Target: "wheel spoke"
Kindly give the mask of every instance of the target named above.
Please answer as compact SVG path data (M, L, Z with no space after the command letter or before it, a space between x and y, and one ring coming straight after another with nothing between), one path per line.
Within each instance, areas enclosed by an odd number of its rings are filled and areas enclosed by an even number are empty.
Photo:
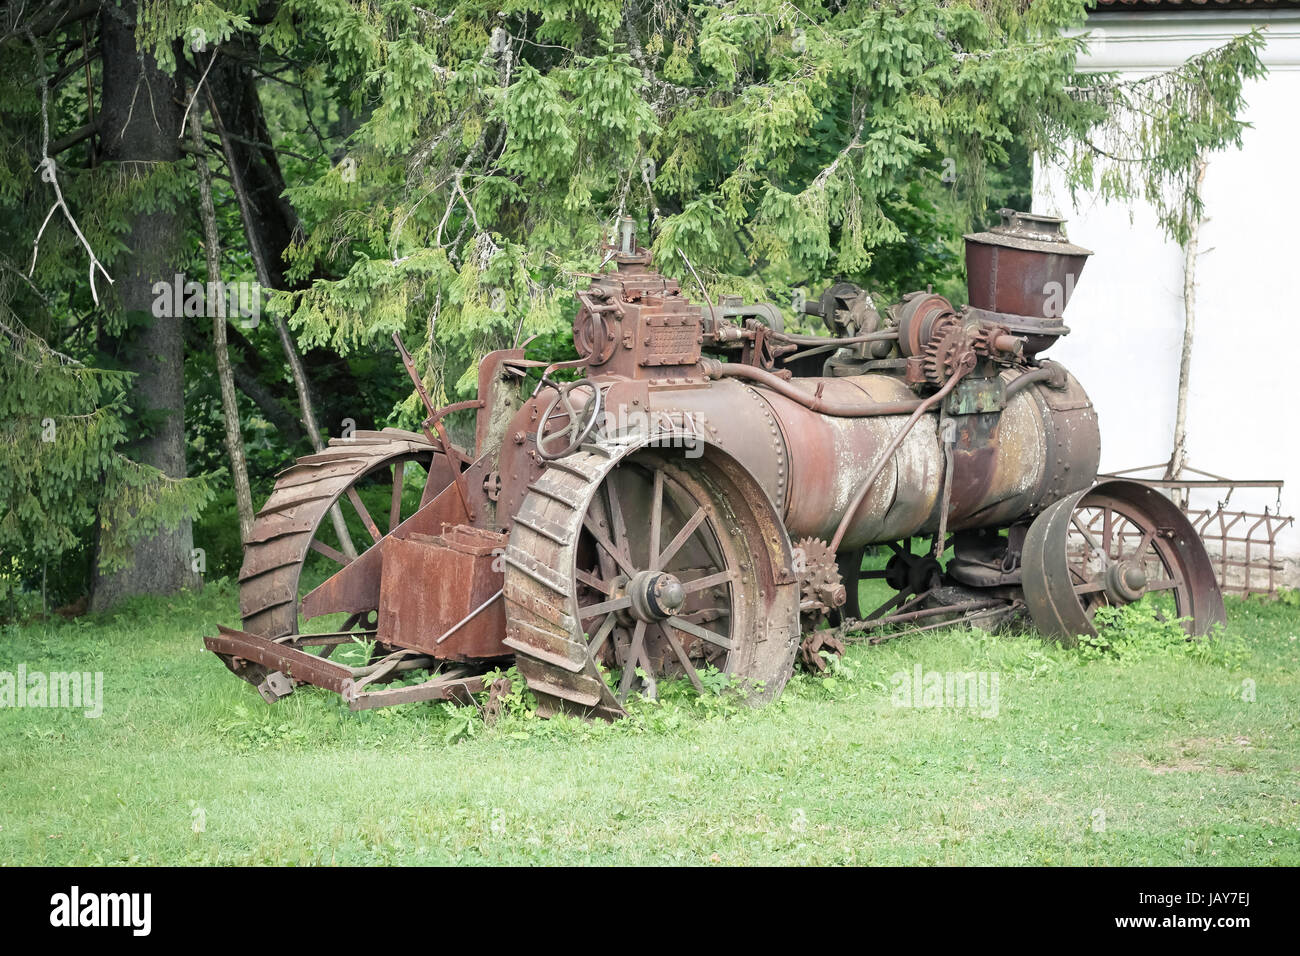
M611 612L606 618L589 642L588 649L589 655L593 661L597 660L602 646L617 622L617 615Z
M698 508L665 549L651 562L651 570L660 570L667 565L705 519L706 515L704 508Z
M732 643L728 638L677 616L671 616L663 623L705 641L728 650L732 649Z
M608 503L607 507L610 531L614 539L624 550L630 561L630 555L625 551L628 540L626 525L621 503L615 485L614 475L611 475L609 480L605 482L604 486Z
M375 543L380 540L382 535L374 521L371 517L354 486L349 486L347 490L347 496Z
M1134 553L1134 557L1140 559L1152 542L1155 534L1155 528L1145 530L1137 548Z
M626 702L638 661L642 657L644 645L644 638L647 627L647 622L638 620L635 626L631 646L623 670L618 697L621 704ZM649 674L648 666L645 673Z
M579 615L580 620L585 620L598 615L631 607L632 601L631 596L625 595L623 596L580 608Z
M309 545L310 549L319 553L341 565L345 566L351 562L351 559L341 552L328 545L313 538Z
M633 576L636 572L629 558L600 531L595 522L589 515L584 518L584 526L597 542L622 568L624 572Z
M653 471L650 518L650 526L648 547L649 551L648 567L654 569L658 568L660 541L663 512L664 475L662 467Z
M692 664L684 648L674 632L673 628L659 623L658 628L667 641L684 670L691 683L698 693L703 694L704 688L696 669Z
M1091 580L1074 586L1074 593L1077 595L1083 595L1103 591L1105 587L1104 583L1099 580Z
M677 616L685 620L697 623L707 623L722 618L731 616L730 609L723 607L706 607L694 611L681 613Z
M1180 578L1164 579L1148 583L1145 591L1149 592L1172 590L1183 587L1184 583L1181 577Z
M618 572L618 567L607 549L603 547L595 547L595 553L601 575L607 580L612 580ZM601 515L595 512L599 507L604 515L603 523L609 527L608 515L599 495L595 495L593 500L587 520L603 521Z
M595 574L579 569L575 569L575 576L578 581L604 594L608 595L612 589L612 582L598 578Z
M1106 553L1101 550L1090 530L1080 521L1077 512L1071 515L1071 522L1079 531L1083 536L1089 547L1100 559L1103 567L1109 566L1110 560Z
M681 582L684 593L691 593L732 581L738 576L733 569L728 569L687 582Z

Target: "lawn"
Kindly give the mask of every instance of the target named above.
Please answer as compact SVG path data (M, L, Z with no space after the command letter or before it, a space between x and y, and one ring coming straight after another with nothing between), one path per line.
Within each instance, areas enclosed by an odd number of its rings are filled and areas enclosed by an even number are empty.
M0 709L0 864L684 863L689 864L1300 864L1300 609L1283 603L1230 601L1228 638L1195 655L1173 646L1096 659L1025 636L955 629L903 637L879 646L855 645L831 678L795 677L780 702L759 710L677 696L618 725L536 720L516 711L489 728L475 712L428 704L353 714L333 695L305 688L272 708L201 648L200 635L237 620L234 588L220 581L196 596L133 602L115 614L0 629L0 671L103 671L105 704L100 718L54 709ZM997 716L969 707L899 707L896 676L919 666L923 672L981 672L998 677Z

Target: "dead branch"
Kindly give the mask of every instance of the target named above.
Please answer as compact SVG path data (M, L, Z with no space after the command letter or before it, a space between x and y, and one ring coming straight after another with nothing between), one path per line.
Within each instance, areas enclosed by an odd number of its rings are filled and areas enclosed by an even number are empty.
M41 75L41 106L42 128L41 160L38 165L42 180L51 184L55 194L55 201L33 241L33 253L28 275L33 276L39 252L39 243L45 229L56 211L62 211L75 234L86 250L90 258L89 273L92 300L98 305L98 296L95 281L96 271L100 271L111 285L114 281L104 265L98 258L76 221L66 203L58 180L56 163L50 154L49 89L49 79L45 69L43 48L31 30L27 29L26 34L35 54Z

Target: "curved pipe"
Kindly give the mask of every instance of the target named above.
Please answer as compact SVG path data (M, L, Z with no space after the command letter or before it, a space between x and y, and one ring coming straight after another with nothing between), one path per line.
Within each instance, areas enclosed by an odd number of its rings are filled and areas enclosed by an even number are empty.
M1008 400L1015 394L1031 384L1042 381L1046 381L1053 387L1059 388L1064 387L1064 368L1053 363L1025 373L1010 382L1006 387L1005 395Z
M962 378L975 366L975 355L968 351L963 356L954 374L937 392L920 402L905 425L895 435L860 486L844 514L830 544L831 552L838 552L841 543L858 509L869 490L879 476L885 464L891 459L922 415L945 398Z
M852 418L909 414L926 405L922 400L906 400L886 403L829 401L794 387L789 382L770 372L753 366L736 363L724 363L706 359L701 362L709 379L736 378L754 382L772 390L812 411L833 417Z

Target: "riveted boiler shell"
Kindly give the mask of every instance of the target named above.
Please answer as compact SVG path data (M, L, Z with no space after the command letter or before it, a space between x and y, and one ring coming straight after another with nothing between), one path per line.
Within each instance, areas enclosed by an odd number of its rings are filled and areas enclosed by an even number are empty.
M843 418L819 414L769 389L724 379L703 387L650 389L651 407L678 416L737 459L761 486L782 514L790 537L832 538L856 492L910 415ZM1012 396L1002 413L954 415L954 467L948 530L1006 525L1092 483L1096 473L1099 445L1096 415L1078 382L1067 375L1064 390L1033 384ZM939 527L945 458L938 411L923 415L873 482L843 540L843 549L936 532ZM793 379L792 385L828 401L850 403L907 402L916 395L897 377L869 374L839 378Z
M812 535L829 541L853 498L890 441L907 422L908 414L858 418L840 418L818 414L774 392L762 391L782 426L789 450L791 480L786 502L786 523L793 537ZM897 539L924 525L937 506L943 463L937 415L926 415L918 422L873 483L842 543L845 549L876 541ZM831 401L883 403L914 400L915 394L898 378L881 375L864 375L839 378L796 379L791 383L813 394L821 384L823 398Z

